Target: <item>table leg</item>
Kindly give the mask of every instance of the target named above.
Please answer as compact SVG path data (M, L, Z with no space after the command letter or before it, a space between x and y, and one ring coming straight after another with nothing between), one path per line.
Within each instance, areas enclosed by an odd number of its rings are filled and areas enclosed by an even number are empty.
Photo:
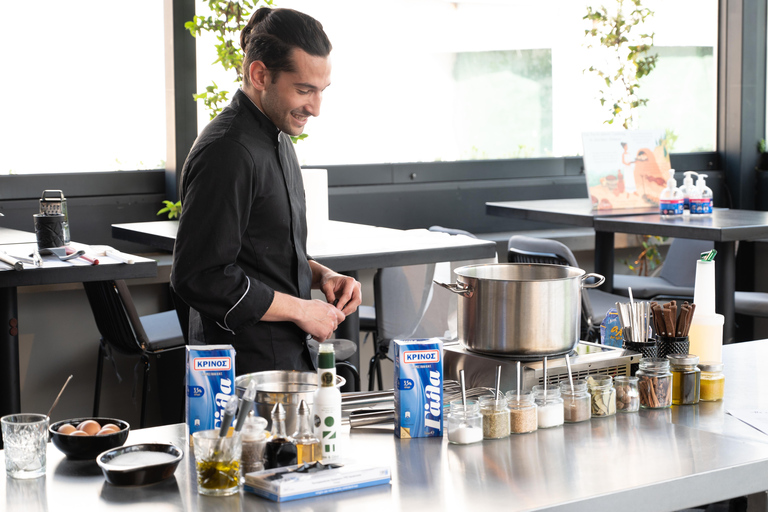
M613 232L608 232L596 231L595 236L595 272L605 277L605 282L598 289L608 293L613 293L614 261L614 241L615 237Z
M0 387L3 391L0 395L0 416L20 412L20 382L19 359L18 328L18 316L17 291L15 287L0 288L0 321L2 325L0 332ZM3 445L0 439L0 449Z
M735 289L735 242L715 242L714 247L717 253L715 269L716 291L716 312L724 316L723 339L723 344L728 344L734 342L735 330L735 307L734 303Z
M360 365L360 357L359 353L360 349L360 342L359 338L360 328L359 314L356 310L353 314L348 315L342 323L338 327L335 333L335 337L341 339L347 339L353 341L357 347L357 351L347 360L357 368L358 372L361 372ZM358 279L358 271L349 271L340 273Z

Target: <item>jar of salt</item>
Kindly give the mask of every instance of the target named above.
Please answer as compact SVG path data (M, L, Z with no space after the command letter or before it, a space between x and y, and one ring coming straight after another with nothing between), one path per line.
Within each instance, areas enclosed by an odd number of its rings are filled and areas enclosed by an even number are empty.
M506 394L510 418L510 432L513 434L521 434L536 431L538 427L537 407L532 393L526 392L518 394L515 390L510 390Z
M469 444L482 441L483 437L483 418L480 412L479 403L475 400L467 400L465 406L460 399L450 402L450 413L448 417L448 439L450 443L457 444Z
M564 413L563 400L560 395L560 389L549 387L546 388L542 385L533 386L533 393L537 408L538 428L549 428L563 425L564 421Z
M591 396L587 388L587 384L585 380L574 380L572 387L569 381L562 381L559 383L561 396L563 400L564 412L564 421L571 423L585 421L591 419Z
M507 406L507 401L505 397L484 396L479 398L480 412L483 418L483 435L484 439L497 439L506 437L510 435L510 415Z

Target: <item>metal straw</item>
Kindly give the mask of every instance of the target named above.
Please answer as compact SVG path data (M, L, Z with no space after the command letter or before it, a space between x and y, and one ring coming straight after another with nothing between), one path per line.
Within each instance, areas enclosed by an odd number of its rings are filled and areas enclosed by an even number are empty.
M464 408L465 414L466 412L466 389L465 382L464 369L460 370L460 382L462 398L462 404Z
M63 386L57 396L54 402L48 412L47 417L50 418L51 413L58 402L68 384L73 377L73 375L70 375L65 382Z
M544 401L546 404L547 384L547 357L545 356L543 360L544 383Z
M521 377L521 362L517 360L516 364L516 368L517 388L517 396L518 402L520 399Z
M501 365L498 365L496 371L496 380L495 395L497 399L498 399L500 395L500 391L501 369Z
M565 357L568 374L569 383L570 383L571 392L573 392L574 388L571 365L570 361L569 354L566 354Z

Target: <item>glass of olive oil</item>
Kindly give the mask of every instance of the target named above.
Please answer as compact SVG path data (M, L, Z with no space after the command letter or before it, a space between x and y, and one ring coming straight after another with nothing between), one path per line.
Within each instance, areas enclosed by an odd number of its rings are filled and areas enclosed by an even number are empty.
M238 493L242 480L240 464L242 446L240 432L235 432L231 430L226 437L219 437L219 430L206 430L193 433L194 450L199 494L215 496L226 496Z

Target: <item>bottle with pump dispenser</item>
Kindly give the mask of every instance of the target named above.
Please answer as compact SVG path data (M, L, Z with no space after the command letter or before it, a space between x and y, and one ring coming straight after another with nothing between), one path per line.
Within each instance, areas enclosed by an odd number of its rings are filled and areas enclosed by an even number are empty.
M680 192L682 193L684 201L684 210L690 210L690 203L691 199L696 199L700 197L701 193L694 183L692 175L696 175L698 178L698 173L691 171L686 171L684 174L683 184L680 188Z
M301 464L322 461L322 456L320 446L320 442L313 432L310 409L304 400L301 400L298 409L297 431L292 436L297 448L297 464Z
M699 197L696 199L691 201L691 214L702 215L711 215L713 210L713 194L711 189L706 185L705 178L708 176L704 174L698 174L696 185L699 192Z
M287 435L286 428L286 413L283 404L277 403L274 407L271 414L272 420L272 437L267 441L264 456L264 469L270 469L297 464L297 449L292 438Z
M675 169L670 169L666 188L662 190L659 201L660 213L665 216L683 215L684 201L683 196L677 185L674 177Z
M341 426L341 395L336 386L335 355L333 344L321 343L319 348L318 361L318 387L314 394L313 400L315 433L321 444L322 460L324 464L335 462L341 459L339 439L339 430Z

